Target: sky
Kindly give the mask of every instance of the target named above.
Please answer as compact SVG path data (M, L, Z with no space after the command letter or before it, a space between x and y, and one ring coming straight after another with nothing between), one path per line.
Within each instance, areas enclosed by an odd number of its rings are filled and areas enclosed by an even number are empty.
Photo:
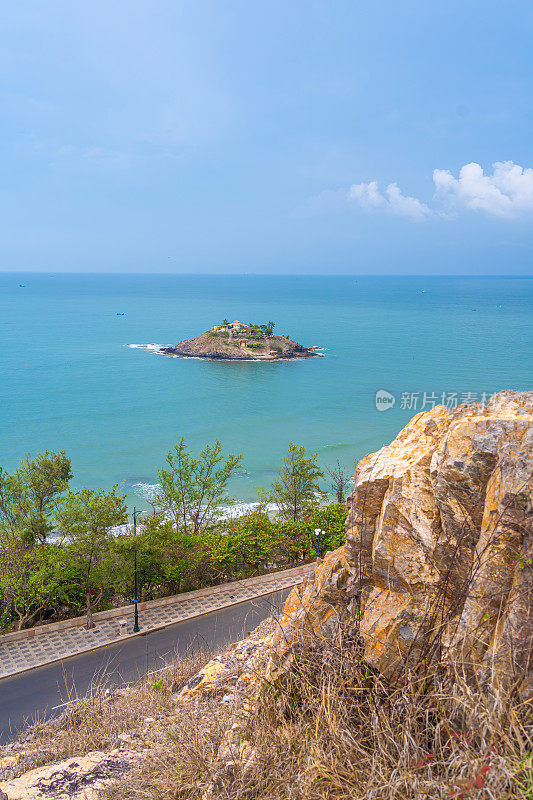
M533 239L533 6L529 0L363 0L179 0L62 2L29 0L4 5L0 22L0 271L376 274L471 274L532 275Z

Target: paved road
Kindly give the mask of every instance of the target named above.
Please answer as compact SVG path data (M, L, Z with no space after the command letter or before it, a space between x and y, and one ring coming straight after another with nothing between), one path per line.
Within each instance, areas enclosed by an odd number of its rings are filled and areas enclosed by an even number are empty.
M273 607L279 607L290 590L286 589L172 625L166 628L119 643L110 645L11 677L0 680L0 743L11 740L19 730L37 719L46 719L61 712L55 708L68 699L67 687L74 688L79 696L84 696L91 684L104 672L117 684L136 680L147 672L159 669L176 654L184 654L194 648L210 648L215 654L231 642L237 641L269 615Z

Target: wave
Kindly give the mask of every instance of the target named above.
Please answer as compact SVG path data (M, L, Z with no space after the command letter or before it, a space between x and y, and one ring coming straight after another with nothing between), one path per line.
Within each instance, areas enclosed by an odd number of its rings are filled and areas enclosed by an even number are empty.
M168 345L159 344L155 343L139 344L132 343L125 346L134 349L143 349L155 352L160 354L161 348L168 346Z
M135 482L137 483L131 484L131 488L137 490L136 493L137 494L144 499L153 499L161 487L158 483L154 484L143 482Z
M221 520L232 519L255 510L262 505L259 501L243 502L238 502L232 505L221 507ZM160 484L153 484L142 482L137 482L131 487L139 497L146 500L150 503L154 501L160 488ZM271 503L263 506L268 513L273 513L276 509L275 505ZM117 526L117 530L128 527L127 524L124 526ZM237 473L243 475L250 475L250 472ZM151 512L147 511L143 514L151 514Z
M268 514L276 515L277 507L274 503L262 504L258 501L252 502L238 502L233 505L220 507L221 512L219 519L223 521L237 518L254 511L262 506ZM109 529L110 535L115 536L133 535L133 523L129 521L123 524L115 526ZM149 510L139 513L136 525L137 533L142 533L146 519L153 515ZM58 543L68 537L60 532L52 532L49 537L50 543ZM155 490L160 487L156 484L143 484L139 483L134 485L140 487L146 487L150 490Z
M221 519L232 519L253 511L258 509L262 504L257 501L252 502L240 503L231 506L221 507L222 514ZM277 508L274 504L270 503L263 506L268 513L273 513Z
M161 352L163 347L169 347L172 345L168 345L153 343L142 344L136 343L124 345L132 349L143 349L171 358L194 360L217 362L221 362L234 361L234 363L270 363L268 364L290 361L305 360L304 356L300 357L296 356L285 358L279 358L274 360L266 359L249 358L243 359L231 359L211 358L202 356L182 355ZM313 349L322 349L320 348L310 348Z

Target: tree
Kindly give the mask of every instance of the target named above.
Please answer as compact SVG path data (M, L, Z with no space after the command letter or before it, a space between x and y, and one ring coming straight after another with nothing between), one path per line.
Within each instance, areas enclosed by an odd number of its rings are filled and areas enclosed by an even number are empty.
M272 321L269 321L267 324L266 329L267 327L267 334L268 336L272 336L275 325L276 324Z
M280 517L297 522L317 507L324 494L320 487L320 480L324 479L324 474L317 464L317 453L308 454L304 446L298 446L290 442L287 456L283 458L282 465L278 471L278 479L274 482L270 492L262 492L262 499L273 503L277 506Z
M214 544L213 559L224 571L224 575L230 579L234 579L251 574L256 574L274 563L275 557L275 546L277 542L275 525L270 520L267 514L262 507L230 520L222 535L218 536Z
M18 470L30 501L31 509L30 517L28 521L28 535L35 541L44 542L53 527L50 518L56 509L61 496L68 488L69 482L72 478L71 461L64 451L56 452L46 451L39 453L32 459L28 454Z
M57 567L57 547L46 545L30 548L12 540L6 548L4 542L0 542L0 597L5 608L10 610L17 619L17 631L21 629L33 621L38 614L48 607L55 605L62 599L62 589Z
M56 516L58 526L66 538L64 550L71 567L74 580L80 583L85 597L87 620L86 626L89 630L95 626L92 618L93 612L102 599L112 568L111 562L108 557L112 539L111 528L126 521L125 495L118 494L116 485L111 491L83 489L71 491L61 500Z
M2 543L4 547L7 540L22 540L24 531L30 511L30 503L20 474L16 471L12 474L7 473L4 469L0 467L0 532L2 536Z
M221 506L228 506L235 500L227 495L227 484L232 474L242 462L243 456L231 454L224 460L221 443L217 440L211 445L205 445L196 459L188 449L183 436L166 457L166 466L158 471L160 490L157 500L160 508L172 516L177 526L185 533L197 533L214 528L221 519Z
M67 490L69 482L72 478L71 461L63 451L57 452L43 451L33 458L28 454L15 471L11 474L0 468L0 527L10 530L12 534L29 544L44 543L48 535L53 528L52 519L61 495Z
M62 452L57 453L46 451L32 458L28 455L11 474L0 468L0 596L6 609L17 618L17 626L20 630L31 621L48 606L56 602L60 594L56 570L56 548L46 545L46 539L53 527L53 514L61 494L65 492L72 476L70 459Z
M159 581L168 593L177 593L194 589L211 582L214 576L211 552L212 548L211 535L202 533L184 532L182 528L177 527L173 521L159 515L148 520L142 534L142 552L148 554L148 560L152 565L152 572L157 571Z
M330 485L332 493L336 499L337 503L344 503L347 489L350 479L348 474L344 471L338 459L335 466L333 469L328 468L327 471L330 477L331 481Z

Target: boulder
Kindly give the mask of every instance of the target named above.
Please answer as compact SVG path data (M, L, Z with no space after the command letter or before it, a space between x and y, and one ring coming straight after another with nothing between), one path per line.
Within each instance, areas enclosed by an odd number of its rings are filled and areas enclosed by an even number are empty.
M6 797L10 800L67 800L97 800L101 795L101 790L130 769L138 754L122 750L112 750L107 752L94 751L80 757L73 757L57 763L37 768L25 773L17 778L0 782L0 798Z
M310 635L327 635L333 621L349 620L358 627L365 646L365 659L393 678L406 663L412 667L422 660L449 658L473 668L484 681L519 680L526 692L531 684L533 629L533 392L502 392L495 395L487 405L464 405L451 409L440 406L415 416L391 444L362 459L355 469L355 488L349 499L345 547L327 555L304 592L295 588L289 598L269 663L271 673L285 661L293 643Z

